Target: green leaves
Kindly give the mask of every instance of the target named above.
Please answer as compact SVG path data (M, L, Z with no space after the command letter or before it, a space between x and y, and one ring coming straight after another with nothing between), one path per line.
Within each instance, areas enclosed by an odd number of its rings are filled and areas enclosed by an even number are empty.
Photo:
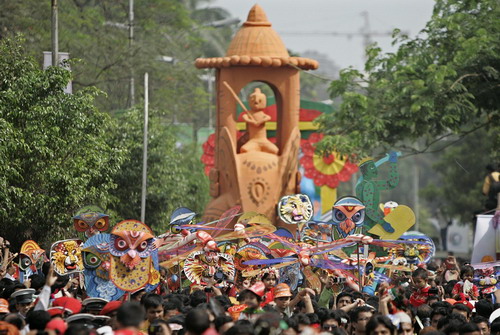
M438 0L436 4L433 17L428 23L421 36L410 40L395 31L395 42L401 43L396 53L383 54L375 45L368 48L364 74L352 68L342 70L339 79L331 83L330 90L332 98L341 98L341 104L336 112L319 120L320 128L327 135L319 147L323 150L335 150L345 154L370 155L376 147L393 147L408 152L419 152L423 149L406 145L397 148L407 139L425 138L428 143L451 131L460 136L471 132L471 124L480 119L484 126L499 127L500 96L498 95L500 63L500 8L495 0L477 2L452 0ZM330 139L329 136L343 138Z
M86 203L96 203L104 207L109 201L108 191L116 185L111 177L117 170L124 157L121 149L110 145L106 135L113 124L109 116L96 110L93 104L94 100L95 90L84 90L71 95L62 92L70 77L70 73L62 68L50 68L46 71L42 71L33 59L23 56L22 42L18 39L14 40L4 39L0 44L0 69L3 80L0 86L0 132L4 135L0 147L0 154L5 167L0 170L0 179L4 187L0 194L1 207L0 214L1 227L15 226L16 230L8 231L3 236L15 243L20 243L24 240L35 236L42 239L49 230L53 234L48 241L52 241L71 224L70 218L77 208Z

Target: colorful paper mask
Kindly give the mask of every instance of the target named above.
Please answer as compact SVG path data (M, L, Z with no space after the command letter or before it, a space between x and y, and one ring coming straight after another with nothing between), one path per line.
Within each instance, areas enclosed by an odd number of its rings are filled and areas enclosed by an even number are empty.
M113 229L111 233L109 248L111 256L110 259L110 278L117 287L128 292L137 290L143 287L149 283L153 264L150 256L154 248L154 238L152 230L142 222L135 220L126 220L117 224Z
M19 256L19 266L20 270L25 271L30 270L34 273L36 273L38 268L40 270L46 258L45 255L45 250L40 247L34 240L28 240L23 243Z
M311 220L314 214L313 210L313 206L308 196L303 194L296 194L282 197L279 202L278 207L278 214L282 221L288 224L296 224L303 223L307 222Z
M343 238L356 233L356 229L360 230L363 225L365 217L365 206L358 198L349 196L338 199L335 203L332 210L332 219L336 232L339 237Z
M81 248L82 244L83 244L81 240L77 239L69 239L56 242L52 245L50 253L50 259L52 263L57 274L62 275L67 275L72 273L81 272L84 270Z
M233 259L231 255L215 252L196 251L189 255L184 264L184 272L187 278L193 283L206 283L213 278L217 278L217 272L219 272L220 279L230 280L234 280L235 270Z
M101 298L111 301L119 299L126 292L117 288L110 279L109 271L110 267L110 259L109 248L110 234L97 234L88 239L82 247L82 252L84 267L84 273L86 292L90 297Z
M98 212L84 212L86 213L81 213L73 217L75 229L79 232L84 232L86 237L89 238L94 235L107 231L109 228L109 216L105 214Z

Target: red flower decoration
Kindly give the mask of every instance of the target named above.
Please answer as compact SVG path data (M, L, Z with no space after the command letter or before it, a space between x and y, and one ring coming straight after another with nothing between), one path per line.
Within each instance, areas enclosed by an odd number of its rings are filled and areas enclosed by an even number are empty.
M323 157L315 154L314 144L318 142L323 138L323 134L313 133L306 139L301 139L301 147L303 155L300 161L305 170L305 176L314 180L315 186L327 186L331 188L337 188L339 183L348 181L354 173L358 170L358 166L339 156L335 153L330 154L329 156Z

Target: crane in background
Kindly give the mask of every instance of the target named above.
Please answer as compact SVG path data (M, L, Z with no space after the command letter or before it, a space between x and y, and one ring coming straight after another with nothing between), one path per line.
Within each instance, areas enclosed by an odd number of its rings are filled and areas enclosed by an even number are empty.
M293 35L297 36L301 35L305 36L314 35L322 35L338 37L346 37L350 39L354 37L362 37L363 44L364 50L372 43L372 37L389 37L393 35L393 31L379 32L375 31L371 31L369 17L369 13L366 11L364 11L359 14L364 18L364 24L359 31L355 32L349 32L327 31L311 31L307 32L303 31L279 31L279 35ZM402 31L403 34L408 34L408 31Z

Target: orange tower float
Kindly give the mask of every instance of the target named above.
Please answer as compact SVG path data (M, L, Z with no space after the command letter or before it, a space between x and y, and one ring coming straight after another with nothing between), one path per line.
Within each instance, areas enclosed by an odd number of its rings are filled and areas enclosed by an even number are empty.
M244 211L254 211L264 214L276 224L280 226L276 217L276 204L282 196L299 192L300 175L297 169L300 143L299 118L300 96L300 86L299 73L301 69L306 70L318 68L318 61L299 57L290 57L286 48L278 34L273 30L263 10L259 5L254 5L250 11L247 20L232 40L225 57L213 58L201 58L196 60L196 68L216 68L217 109L215 153L215 163L209 174L211 200L205 209L204 220L217 220L223 212L236 205L241 205ZM265 123L271 119L262 111L266 105L266 97L257 88L248 98L250 109L243 116L247 126L247 134L238 140L237 136L236 117L237 102L241 104L236 94L250 82L263 82L270 86L275 95L277 111L276 145L267 139Z

